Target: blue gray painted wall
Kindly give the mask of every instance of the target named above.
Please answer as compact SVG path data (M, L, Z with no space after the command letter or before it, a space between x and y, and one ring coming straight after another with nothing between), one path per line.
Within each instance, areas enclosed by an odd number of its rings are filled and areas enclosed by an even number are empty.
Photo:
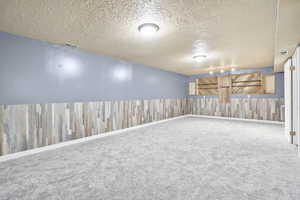
M0 32L0 104L24 104L45 103L91 101L101 101L137 99L178 98L182 98L187 96L187 83L190 77L182 75L115 59L107 56L96 55L68 47L57 45Z
M230 97L235 98L275 98L284 97L284 74L282 73L275 73L276 87L276 93L273 95L233 95ZM248 69L238 70L233 72L217 73L212 74L214 75L207 74L193 75L189 77L190 81L193 81L198 78L202 78L212 76L217 76L231 74L238 74L256 72L261 72L264 74L270 74L274 73L273 68L274 67L262 67L264 68ZM193 98L204 98L204 96L190 96ZM205 98L208 97L213 97L217 98L219 96L205 96Z
M186 76L120 60L111 57L98 55L67 47L0 32L0 104L23 104L46 103L97 101L125 100L134 99L180 98L187 97L187 82L203 77L222 75L226 74L215 73L214 75L205 74L189 76ZM276 95L250 95L250 98L276 98L284 96L284 78L283 73L276 73ZM254 69L240 70L230 73L235 74L253 72L262 72L265 74L273 73L273 67L265 67ZM249 98L249 95L233 95L232 98ZM202 96L193 98L204 98ZM208 97L218 97L216 96L205 96Z

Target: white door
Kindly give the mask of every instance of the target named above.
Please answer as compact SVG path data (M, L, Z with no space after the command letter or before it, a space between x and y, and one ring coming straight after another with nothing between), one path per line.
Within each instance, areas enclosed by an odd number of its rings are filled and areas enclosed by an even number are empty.
M290 132L293 131L293 108L292 110L293 104L293 100L292 95L293 91L292 78L291 63L291 59L288 59L284 66L284 75L285 93L285 134L287 138L290 143L292 142L291 139Z
M293 144L297 145L298 144L299 126L299 88L299 60L298 55L299 57L298 48L292 58L292 64L295 68L294 72L292 73L293 79L293 128L296 134L293 138Z

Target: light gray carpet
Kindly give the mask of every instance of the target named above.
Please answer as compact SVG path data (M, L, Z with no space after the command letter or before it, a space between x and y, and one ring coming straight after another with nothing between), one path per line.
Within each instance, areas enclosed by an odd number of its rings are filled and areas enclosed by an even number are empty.
M295 147L289 145L283 135L283 127L275 125L211 119L189 118L184 118L165 123L121 134L34 155L11 161L0 163L0 199L38 199L42 200L53 199L80 199L84 200L101 199L113 200L118 199L134 199L139 200L158 199L199 200L203 199L220 200L262 200L267 199L300 200L300 160L297 156Z

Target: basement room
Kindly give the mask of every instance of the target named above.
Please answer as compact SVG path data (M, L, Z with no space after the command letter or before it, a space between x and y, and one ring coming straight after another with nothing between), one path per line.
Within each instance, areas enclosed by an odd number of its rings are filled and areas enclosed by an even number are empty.
M0 200L300 200L300 0L0 0Z

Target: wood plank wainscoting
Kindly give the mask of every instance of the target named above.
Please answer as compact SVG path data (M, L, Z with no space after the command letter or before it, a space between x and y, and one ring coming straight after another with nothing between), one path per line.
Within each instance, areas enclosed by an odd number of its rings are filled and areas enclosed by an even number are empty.
M174 117L186 114L205 115L231 117L251 119L282 121L281 107L284 103L283 98L256 98L244 99L232 98L229 104L221 104L218 98L192 98L170 99L136 100L90 102L68 103L39 104L17 105L0 105L0 155L8 154L67 141L99 134L142 124Z
M187 114L186 98L180 99L165 99L143 100L111 101L96 102L74 103L35 104L29 105L0 105L0 155L8 154L44 146L61 142L94 135L147 123Z
M265 120L280 121L284 121L284 115L281 108L284 104L284 98L231 98L229 103L225 104L220 103L218 98L188 98L188 111L190 114L201 115L219 116L226 117L241 118L248 119Z

